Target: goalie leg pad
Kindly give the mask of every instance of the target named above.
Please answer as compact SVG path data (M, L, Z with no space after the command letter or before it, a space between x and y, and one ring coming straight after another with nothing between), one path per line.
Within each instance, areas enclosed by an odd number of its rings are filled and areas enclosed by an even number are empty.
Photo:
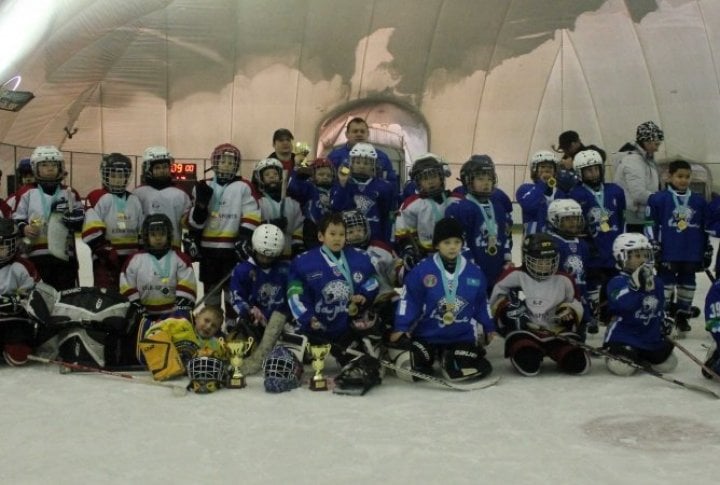
M566 342L555 342L553 348L549 355L553 360L557 362L558 367L561 371L569 374L580 375L584 374L590 369L591 361L589 354L582 348Z
M664 361L656 364L651 364L651 367L658 372L663 373L667 373L672 372L676 368L678 364L678 360L675 354L671 353Z
M396 365L400 367L406 368L429 375L433 375L433 357L432 348L421 342L407 339L409 340L399 343L395 346L388 347L388 355L391 361ZM403 373L398 373L397 377L403 380L414 382L418 379Z
M155 380L161 381L185 374L185 369L179 353L172 341L172 338L168 332L159 330L154 333L150 334L140 341L139 348L143 355L147 366L151 372Z
M452 381L460 381L472 379L479 379L489 375L492 371L492 367L489 361L485 357L485 349L473 344L458 344L444 348L442 353L441 364L442 373L445 378Z
M28 356L31 352L31 348L27 344L21 343L4 344L3 352L3 356L8 365L13 366L20 366L26 364L28 360Z
M336 386L335 390L340 389L341 393L347 393L359 395L364 395L368 390L377 385L381 384L380 367L380 363L377 359L367 355L360 355L351 361L340 370L339 374L335 377L334 382Z
M605 357L605 362L606 366L610 372L616 375L626 377L634 374L637 369L631 365L621 360L609 357ZM607 349L611 354L616 355L620 358L633 362L638 362L638 356L636 350L629 346L618 344L609 344Z
M506 354L510 359L511 363L516 370L521 374L528 377L538 375L545 353L539 341L523 332L514 338L506 340Z

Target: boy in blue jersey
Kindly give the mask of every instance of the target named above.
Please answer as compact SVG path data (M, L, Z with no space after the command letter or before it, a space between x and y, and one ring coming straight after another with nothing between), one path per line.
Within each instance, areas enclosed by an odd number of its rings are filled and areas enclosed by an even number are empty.
M677 366L677 359L673 353L673 344L662 335L668 331L664 324L664 296L662 279L654 275L652 246L646 237L638 233L626 233L618 236L613 245L613 253L621 272L608 283L608 308L612 318L604 340L604 347L611 353L640 365L649 365L659 372L670 372ZM616 375L627 376L633 374L636 368L617 359L606 358L606 364L609 370Z
M290 313L285 299L289 269L289 263L280 259L285 245L285 239L282 230L273 224L262 224L254 232L251 239L252 255L248 260L238 263L232 273L230 285L233 309L239 314L236 322L228 323L228 333L238 330L251 330L254 338L261 338L272 312L278 311L284 314ZM246 325L238 325L243 321Z
M589 255L585 262L587 294L588 303L596 320L608 323L606 286L608 281L618 274L613 255L612 246L616 237L624 232L625 221L624 216L626 205L624 192L618 184L604 182L603 160L601 154L592 148L575 153L573 162L575 170L582 182L570 192L570 197L579 203L585 220Z
M705 327L710 334L713 340L713 344L708 350L705 365L716 373L720 373L720 343L720 280L715 280L708 293L705 300L705 318L706 322ZM712 378L711 374L703 370L702 373L707 378Z
M432 374L434 361L438 356L444 377L451 380L477 379L489 375L492 370L491 364L486 360L483 345L490 342L496 335L495 326L490 316L486 293L486 281L481 269L461 255L464 237L462 225L455 218L443 218L436 224L433 236L433 244L437 252L423 260L409 272L405 279L403 291L396 312L393 332L390 336L391 347L390 354L395 364L428 374Z
M331 213L320 222L317 239L323 244L298 256L292 261L289 274L287 295L291 312L297 323L298 332L307 336L310 344L333 343L331 353L342 366L351 359L344 351L349 345L365 336L364 328L355 328L355 317L363 315L365 310L376 298L379 287L374 268L369 257L358 249L345 246L346 230L341 213Z
M691 309L696 287L695 271L702 270L704 255L710 244L705 233L705 222L706 202L700 194L694 193L689 189L691 177L691 165L685 160L675 160L668 165L669 178L667 188L650 196L646 210L647 218L645 229L645 234L659 253L656 257L660 264L658 274L662 278L665 288L665 303L668 308L675 292L676 302L674 316L678 336L682 337L691 330L688 320L691 315Z
M456 191L455 194L462 199L446 208L445 215L457 219L462 224L466 237L466 243L474 263L481 267L486 277L488 285L487 291L489 295L496 280L503 271L512 265L512 208L505 205L502 191L496 189L497 177L493 161L487 155L473 155L461 168L460 174L464 195Z
M547 215L547 207L552 200L567 197L566 193L558 189L556 179L558 160L553 152L543 150L534 154L530 161L530 169L532 182L523 184L516 190L516 198L522 210L523 230L524 236L544 232Z

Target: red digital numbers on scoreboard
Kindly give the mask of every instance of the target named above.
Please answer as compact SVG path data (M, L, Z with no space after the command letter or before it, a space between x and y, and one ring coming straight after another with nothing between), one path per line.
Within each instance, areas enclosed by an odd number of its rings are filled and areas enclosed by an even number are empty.
M190 163L176 162L171 164L171 170L172 178L176 180L196 180L196 163Z

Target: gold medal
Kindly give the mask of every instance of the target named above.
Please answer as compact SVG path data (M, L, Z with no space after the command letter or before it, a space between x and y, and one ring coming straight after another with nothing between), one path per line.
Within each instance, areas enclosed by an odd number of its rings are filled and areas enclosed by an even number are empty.
M169 283L169 278L167 277L165 277L161 279L161 281L164 285L165 284Z
M602 222L599 227L600 231L603 232L609 232L610 230L610 225L606 222Z
M352 302L348 305L347 309L348 313L350 316L354 316L357 315L359 310L357 304L356 304L353 302Z
M678 230L682 231L686 229L688 226L687 222L683 219L680 219L677 224L677 226Z
M448 311L443 314L442 319L444 324L447 325L453 324L455 320L455 316L453 312L449 311Z
M494 245L489 245L486 250L486 252L488 255L493 256L497 254L497 247L493 244Z

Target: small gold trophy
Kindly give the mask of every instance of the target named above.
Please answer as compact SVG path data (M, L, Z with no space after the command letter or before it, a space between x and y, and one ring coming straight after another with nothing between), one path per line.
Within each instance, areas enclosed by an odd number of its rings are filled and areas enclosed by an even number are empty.
M242 373L241 368L244 358L254 343L253 337L250 337L246 340L238 340L225 342L230 354L229 380L227 387L230 388L240 389L246 387L246 379L244 374Z
M312 366L315 371L315 374L310 381L309 388L314 391L324 391L328 390L327 380L325 376L323 376L322 371L325 365L325 360L331 348L331 344L325 344L321 345L310 345L310 350L313 359Z

